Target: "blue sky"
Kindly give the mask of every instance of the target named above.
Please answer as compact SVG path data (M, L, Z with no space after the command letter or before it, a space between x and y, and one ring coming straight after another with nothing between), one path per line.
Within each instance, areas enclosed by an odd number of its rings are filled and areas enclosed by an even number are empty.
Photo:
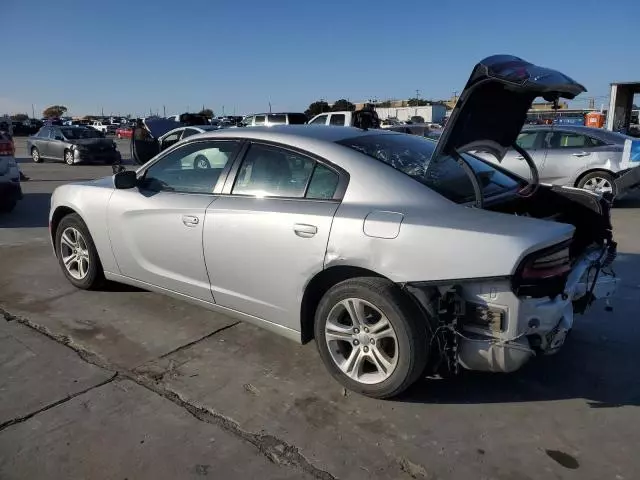
M413 97L417 88L425 98L446 98L463 87L475 62L494 53L512 53L532 62L559 69L585 85L589 91L581 98L596 97L597 105L606 101L610 82L640 80L640 0L564 0L524 2L509 0L406 1L348 0L240 0L138 1L2 0L3 69L0 75L0 112L31 112L32 102L38 115L46 105L65 104L74 115L104 112L140 114L165 108L167 114L199 109L203 104L221 115L223 105L227 114L267 110L270 101L274 110L304 110L313 100L347 98L353 101Z

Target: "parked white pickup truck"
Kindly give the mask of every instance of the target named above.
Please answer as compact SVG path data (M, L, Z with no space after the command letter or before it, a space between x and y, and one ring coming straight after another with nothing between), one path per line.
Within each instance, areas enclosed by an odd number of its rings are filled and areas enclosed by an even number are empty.
M320 125L343 126L356 126L361 127L361 122L363 117L368 116L371 123L366 126L373 128L380 128L380 122L377 113L373 110L360 110L356 111L344 111L328 112L317 115L310 120L307 124Z
M106 134L107 132L107 125L100 121L93 121L90 126L93 128Z

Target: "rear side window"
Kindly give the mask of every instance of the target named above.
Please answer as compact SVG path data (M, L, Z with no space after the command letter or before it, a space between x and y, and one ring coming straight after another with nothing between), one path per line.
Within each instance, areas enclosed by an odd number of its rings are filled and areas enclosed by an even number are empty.
M287 122L286 115L284 114L269 114L268 117L269 124L286 124Z
M330 118L330 125L343 126L345 125L345 115L343 114L332 114Z
M524 132L520 133L516 142L520 147L526 150L532 149L534 148L538 132Z
M292 125L296 125L305 124L308 120L308 118L302 113L290 113L288 114L289 124Z
M254 144L250 148L242 163L231 194L277 197L319 199L332 199L338 185L339 178L337 173L305 155L277 147Z
M255 125L264 125L265 123L265 116L263 115L256 115L255 118Z

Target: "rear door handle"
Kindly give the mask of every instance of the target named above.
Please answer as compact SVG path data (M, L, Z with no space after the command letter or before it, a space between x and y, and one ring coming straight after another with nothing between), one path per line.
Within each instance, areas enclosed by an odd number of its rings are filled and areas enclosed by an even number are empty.
M190 227L194 227L198 225L199 223L199 219L197 216L187 215L183 215L182 217L182 221L184 225Z
M310 238L314 236L317 232L317 226L306 224L295 223L293 228L296 235L303 238Z
M588 152L581 152L577 153L573 153L572 155L578 157L590 156L589 155L591 154Z

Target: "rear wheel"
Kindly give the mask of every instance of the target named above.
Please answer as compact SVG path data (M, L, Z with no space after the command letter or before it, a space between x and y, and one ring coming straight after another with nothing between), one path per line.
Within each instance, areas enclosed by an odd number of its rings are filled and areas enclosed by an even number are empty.
M35 147L34 146L31 150L31 154L32 158L35 163L39 163L43 160L42 159L39 152L39 150Z
M614 181L615 177L610 173L602 171L597 171L588 174L581 178L578 183L577 187L597 193L610 194L615 198L617 191Z
M104 275L98 254L88 229L78 214L71 214L64 217L60 222L56 230L55 243L56 252L61 269L69 281L78 288L87 290L98 288L104 284Z
M207 169L211 168L209 160L205 156L200 154L201 155L196 156L194 160L194 169Z
M424 316L399 288L389 280L373 277L361 277L344 281L331 288L320 301L315 318L315 338L320 355L329 372L346 388L365 395L377 398L388 398L399 394L414 383L424 371L428 356L428 335Z

